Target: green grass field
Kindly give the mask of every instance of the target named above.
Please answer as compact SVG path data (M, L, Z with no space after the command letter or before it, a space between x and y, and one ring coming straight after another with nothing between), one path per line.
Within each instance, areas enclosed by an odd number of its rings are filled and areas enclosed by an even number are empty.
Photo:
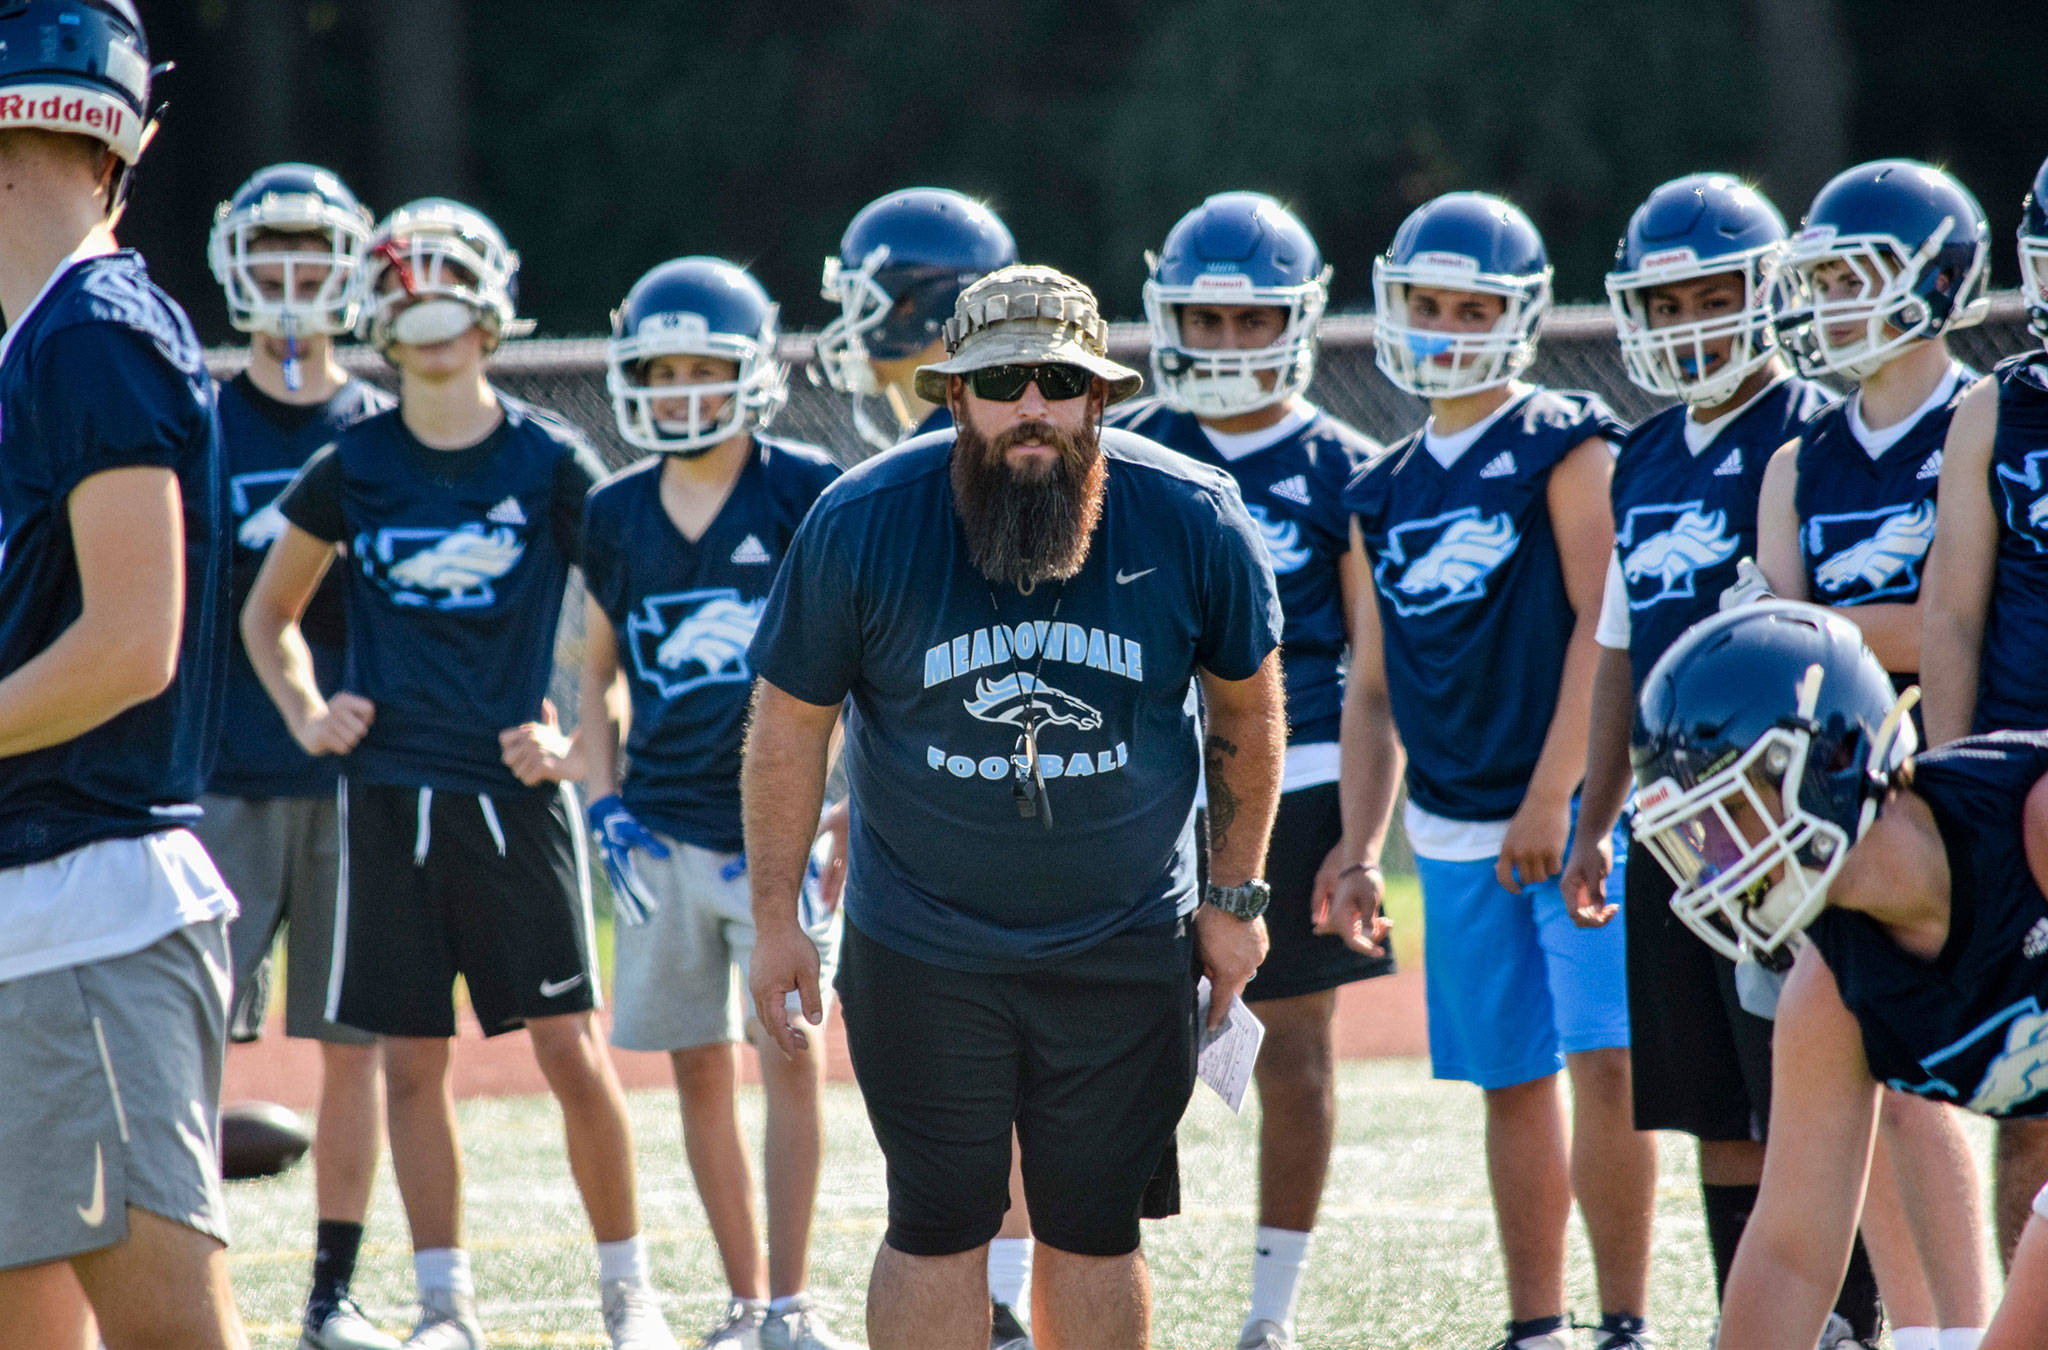
M1504 1314L1483 1166L1476 1090L1432 1082L1419 1062L1387 1061L1344 1065L1339 1140L1303 1304L1303 1340L1311 1346L1480 1347L1490 1343ZM466 1101L460 1110L468 1165L468 1220L485 1320L495 1346L600 1346L593 1255L561 1152L559 1118L545 1096ZM1256 1106L1234 1118L1207 1089L1200 1089L1181 1132L1185 1214L1147 1227L1146 1246L1154 1275L1156 1342L1185 1349L1232 1344L1246 1286L1253 1208ZM672 1093L648 1090L632 1095L646 1226L674 1323L688 1343L725 1300L716 1258L681 1155ZM854 1089L835 1085L828 1094L829 1151L817 1223L813 1285L841 1327L858 1333L865 1274L883 1227L881 1163ZM290 1347L307 1270L312 1208L308 1167L283 1177L229 1188L235 1236L230 1265L241 1306L259 1346ZM1666 1137L1659 1205L1654 1303L1669 1345L1702 1345L1711 1313L1711 1286L1688 1141ZM357 1292L386 1327L402 1334L412 1289L402 1218L386 1167L376 1197ZM1597 1311L1583 1235L1574 1231L1570 1290L1575 1306L1590 1321ZM760 1138L761 1096L748 1088L742 1109L752 1138Z

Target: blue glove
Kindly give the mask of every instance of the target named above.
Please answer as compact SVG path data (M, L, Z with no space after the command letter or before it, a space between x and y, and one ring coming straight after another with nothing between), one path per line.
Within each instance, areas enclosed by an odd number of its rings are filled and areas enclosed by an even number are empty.
M657 859L669 858L671 850L635 818L616 793L591 802L587 809L587 820L601 852L612 892L616 919L625 926L643 926L659 906L638 878L631 854L637 847Z

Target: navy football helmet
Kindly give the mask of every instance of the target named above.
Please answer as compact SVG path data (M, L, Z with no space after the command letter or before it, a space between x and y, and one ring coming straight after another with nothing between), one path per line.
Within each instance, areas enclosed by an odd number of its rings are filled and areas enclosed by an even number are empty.
M661 263L636 282L613 317L612 332L607 344L608 384L620 436L638 448L695 457L744 429L766 426L786 400L786 372L776 360L778 308L746 270L719 258L692 256ZM736 368L732 380L689 384L650 384L646 377L646 362L661 356L698 356L730 361Z
M1142 295L1151 335L1151 367L1155 386L1168 405L1203 416L1227 417L1264 408L1303 393L1313 378L1317 325L1326 305L1330 274L1313 239L1301 222L1270 195L1242 191L1214 194L1175 223L1157 254L1147 252L1149 276ZM1252 350L1191 348L1184 343L1179 307L1190 304L1282 307L1288 315L1282 331L1270 346ZM1261 372L1276 373L1270 389L1261 383Z
M1989 229L1982 207L1959 181L1938 168L1911 160L1880 160L1845 170L1820 190L1789 247L1778 300L1780 334L1806 374L1837 373L1857 379L1868 377L1909 344L1981 322L1987 312ZM1854 295L1825 296L1814 283L1817 270L1838 263L1856 283Z
M1534 359L1538 325L1550 305L1552 269L1540 234L1523 211L1498 197L1469 190L1444 194L1418 208L1404 220L1387 252L1374 262L1375 362L1396 386L1423 397L1457 396L1496 387L1515 379ZM1454 333L1412 326L1408 313L1408 291L1413 285L1502 296L1506 307L1491 330L1475 333Z
M819 332L814 348L818 368L831 388L853 396L855 421L863 436L880 449L893 445L905 428L884 429L868 418L864 400L880 391L868 361L905 359L936 342L961 290L983 276L1019 260L1010 230L989 208L947 188L909 188L880 197L857 213L843 234L839 254L825 258L821 293L841 311Z
M357 328L380 353L396 342L425 345L446 341L480 324L486 331L489 350L503 340L532 332L532 321L516 318L516 279L520 260L496 226L480 212L449 198L423 198L400 207L378 224L367 243L358 283L361 306Z
M1848 619L1822 607L1787 601L1763 601L1726 610L1688 629L1653 666L1640 693L1631 750L1638 786L1634 834L1674 879L1673 912L1705 942L1733 961L1749 953L1782 965L1781 949L1817 916L1851 846L1872 824L1893 774L1917 748L1909 711L1919 691L1896 696L1890 676Z
M1628 378L1644 390L1706 407L1725 401L1752 372L1771 360L1776 347L1771 291L1788 232L1781 214L1761 193L1734 178L1723 174L1692 174L1661 185L1633 214L1618 247L1615 267L1605 280ZM1652 327L1647 300L1649 289L1723 273L1740 275L1744 299L1740 310L1703 321ZM1717 365L1709 348L1726 342L1729 348Z
M82 135L102 143L130 167L140 158L149 137L151 68L144 28L132 0L29 0L0 7L0 128L28 127Z
M2044 342L2048 344L2048 159L2044 161L2023 204L2023 213L2019 231L2019 252L2022 295L2025 301L2030 329Z
M224 291L231 322L238 331L288 337L303 334L341 334L353 331L361 299L353 281L375 221L341 179L330 171L304 163L283 163L256 171L217 211L207 247L211 272ZM318 235L326 246L314 249L263 248L263 237L279 233ZM273 268L273 283L267 290L251 269Z

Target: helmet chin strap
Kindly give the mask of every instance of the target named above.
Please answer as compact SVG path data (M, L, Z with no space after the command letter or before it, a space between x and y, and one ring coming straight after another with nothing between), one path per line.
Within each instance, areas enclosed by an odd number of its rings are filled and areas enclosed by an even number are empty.
M396 341L410 345L431 345L450 340L464 333L478 322L477 312L465 302L450 298L430 298L413 304L394 319L390 328L391 337Z

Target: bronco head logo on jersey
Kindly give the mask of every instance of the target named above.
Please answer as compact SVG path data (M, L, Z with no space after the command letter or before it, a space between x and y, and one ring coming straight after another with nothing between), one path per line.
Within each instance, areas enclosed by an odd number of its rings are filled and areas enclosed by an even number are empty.
M230 479L230 505L238 522L237 541L242 547L259 551L265 550L281 536L287 522L277 504L277 499L297 475L297 470L286 469L254 472L236 475Z
M1996 476L2005 498L2005 521L2009 532L2027 541L2035 553L2048 553L2048 492L2044 492L2044 461L2048 461L2048 451L2035 451L2026 456L2021 470L2016 471L2003 464L1996 465Z
M1631 610L1643 609L1670 598L1690 598L1696 595L1696 573L1733 558L1740 545L1728 532L1726 511L1705 512L1701 500L1675 504L1658 504L1632 508L1616 537Z
M1102 725L1102 714L1094 707L1030 674L1018 672L995 680L984 678L977 681L975 697L962 702L972 716L984 721L1023 726L1027 709L1036 708L1040 725L1065 725L1083 731L1095 730Z
M427 528L385 528L372 535L358 535L353 546L363 571L397 603L447 610L493 605L497 597L492 583L506 575L524 554L524 544L511 526L488 529L474 521L452 530Z
M1931 498L1916 503L1864 512L1813 516L1806 525L1802 542L1808 557L1816 560L1813 579L1822 599L1835 604L1856 604L1891 596L1912 595L1918 591L1923 562L1934 537L1937 507Z
M1270 565L1276 574L1286 574L1299 570L1311 560L1311 550L1300 543L1300 527L1297 522L1284 518L1274 519L1262 505L1248 502L1244 506L1260 532Z
M752 677L745 656L765 611L766 599L742 601L737 590L727 587L651 596L643 602L642 611L629 616L625 628L638 677L667 700L707 683L749 682Z
M1483 517L1474 505L1444 515L1400 525L1390 531L1387 544L1375 568L1375 582L1400 615L1412 617L1484 597L1490 577L1512 555L1520 540L1511 517L1505 512Z

